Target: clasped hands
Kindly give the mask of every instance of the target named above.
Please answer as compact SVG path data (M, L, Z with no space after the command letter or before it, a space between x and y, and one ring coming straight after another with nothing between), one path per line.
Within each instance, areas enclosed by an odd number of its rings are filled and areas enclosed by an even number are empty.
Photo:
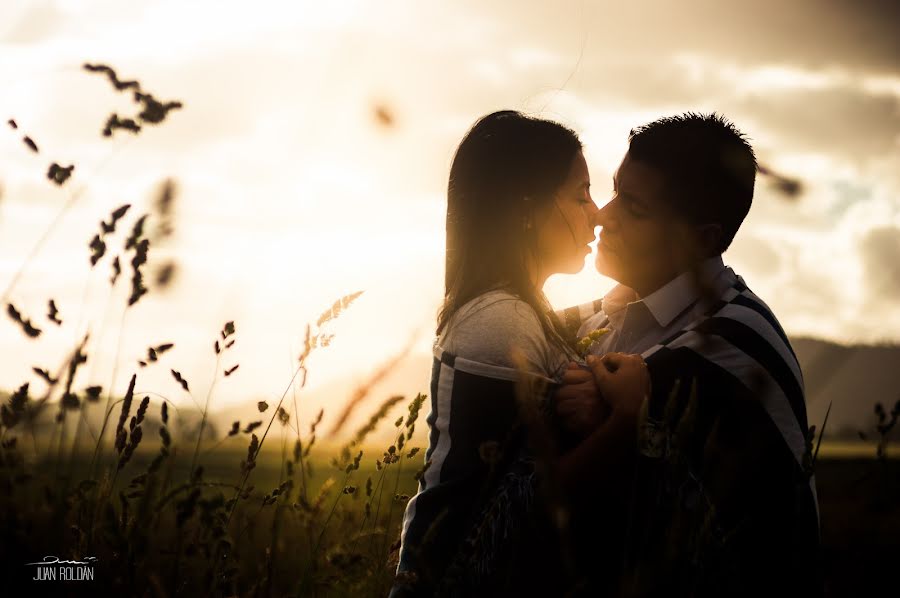
M555 408L564 428L578 438L585 438L608 420L614 425L633 426L639 414L643 400L650 395L650 377L646 364L640 354L608 353L602 356L590 355L586 359L589 369L585 369L572 361L563 376L561 388L554 395Z

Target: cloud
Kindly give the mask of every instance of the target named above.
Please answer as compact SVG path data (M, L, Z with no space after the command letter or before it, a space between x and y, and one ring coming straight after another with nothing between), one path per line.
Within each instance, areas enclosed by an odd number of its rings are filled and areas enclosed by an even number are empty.
M58 9L54 0L45 0L37 2L6 0L0 24L0 43L19 44L32 44L46 39L60 30L64 16Z
M864 73L839 70L802 68L785 63L759 63L748 65L726 61L716 55L679 54L655 61L632 57L592 60L589 67L592 76L589 82L579 84L577 91L584 101L615 110L655 107L678 111L698 110L723 112L736 121L739 126L783 152L801 152L836 155L846 160L863 161L880 157L886 152L900 151L900 76L873 78Z
M885 93L868 93L858 88L838 87L796 91L768 92L764 90L735 103L745 112L753 115L759 124L776 133L781 150L789 151L836 154L849 161L864 161L887 152L897 151L900 131L900 97Z
M780 253L773 248L772 244L759 236L749 231L736 236L728 251L728 258L730 263L734 263L739 272L748 272L753 279L777 276L782 267L782 259Z
M862 260L866 280L869 291L879 298L894 301L900 296L900 228L892 226L872 229L862 238L859 248Z
M555 47L572 48L576 57L582 37L591 52L617 58L661 61L674 53L693 52L743 64L784 63L815 69L838 67L893 73L900 71L900 4L890 0L863 0L851 3L824 3L813 0L799 0L788 3L775 0L729 3L712 0L694 0L688 3L657 0L648 2L588 4L578 0L533 6L523 11L520 3L509 0L480 5L481 11L512 30Z

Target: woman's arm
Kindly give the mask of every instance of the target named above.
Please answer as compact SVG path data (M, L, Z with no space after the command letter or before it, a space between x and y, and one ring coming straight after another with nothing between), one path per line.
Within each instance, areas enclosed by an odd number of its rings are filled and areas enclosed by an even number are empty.
M634 422L613 412L598 428L573 449L559 458L557 468L560 484L567 495L572 497L587 494L622 480L624 472L628 471L635 452L636 437Z
M560 483L568 495L574 497L602 487L611 488L611 482L621 481L622 475L629 471L636 451L637 421L641 406L650 392L650 376L641 356L612 353L599 358L591 355L588 359L595 395L591 397L591 380L582 380L575 391L561 389L557 399L557 409L564 418L571 405L565 405L570 401L581 401L593 399L598 404L604 400L609 406L608 416L600 409L594 410L594 427L577 446L559 458L557 468ZM584 376L572 372L569 379L580 379Z

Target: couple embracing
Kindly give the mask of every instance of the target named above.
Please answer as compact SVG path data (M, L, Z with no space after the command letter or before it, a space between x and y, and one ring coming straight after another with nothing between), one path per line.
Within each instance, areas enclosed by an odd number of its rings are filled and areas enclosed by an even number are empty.
M445 299L438 317L431 385L430 436L418 492L407 505L401 535L400 562L391 596L474 595L696 596L821 595L818 507L812 473L802 375L791 345L771 310L721 258L750 209L757 167L753 150L740 132L721 116L689 113L655 121L631 130L628 149L613 178L614 196L600 209L591 198L589 173L577 134L561 124L504 110L480 118L460 143L451 166L447 194ZM554 311L541 291L549 275L580 271L599 225L596 270L620 283L610 293L586 305Z

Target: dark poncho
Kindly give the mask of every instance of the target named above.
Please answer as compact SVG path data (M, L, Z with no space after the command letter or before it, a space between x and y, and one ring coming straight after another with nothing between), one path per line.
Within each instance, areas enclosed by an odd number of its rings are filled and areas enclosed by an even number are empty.
M764 595L821 596L818 507L811 467L811 447L800 368L784 332L767 306L737 276L734 284L712 302L703 316L643 353L652 378L652 393L640 423L638 439L639 452L628 516L621 584L622 596L759 596ZM576 330L581 320L599 309L599 302L563 311L569 326Z

